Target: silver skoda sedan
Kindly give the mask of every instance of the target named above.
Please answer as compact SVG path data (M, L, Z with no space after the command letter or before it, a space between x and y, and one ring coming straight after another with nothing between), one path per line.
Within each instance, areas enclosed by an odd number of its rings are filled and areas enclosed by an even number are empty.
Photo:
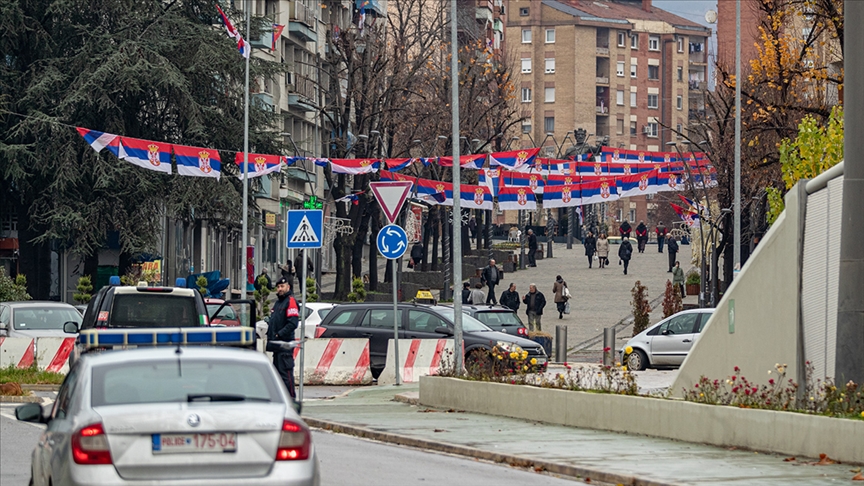
M256 485L319 485L318 461L308 428L293 409L288 391L263 353L226 347L164 347L85 354L68 374L49 413L36 404L22 405L15 410L18 420L47 423L47 428L32 454L32 485Z

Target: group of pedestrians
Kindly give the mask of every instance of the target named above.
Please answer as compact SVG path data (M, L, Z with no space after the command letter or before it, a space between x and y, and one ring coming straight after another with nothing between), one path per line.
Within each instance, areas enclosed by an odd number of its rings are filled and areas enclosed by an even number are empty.
M589 264L589 268L593 267L594 258L596 253L600 268L605 268L609 263L609 242L605 233L601 233L599 237L595 237L592 232L588 231L583 243L585 251ZM668 272L673 274L673 268L678 263L676 259L679 247L675 237L670 237L668 229L661 220L655 228L658 245L658 252L663 253L665 242L667 247L668 259ZM621 239L618 251L619 262L623 267L623 273L627 275L633 252L633 247L629 240L634 229L626 219L619 227L619 232ZM644 253L649 238L648 227L641 220L635 229L637 244L638 253Z

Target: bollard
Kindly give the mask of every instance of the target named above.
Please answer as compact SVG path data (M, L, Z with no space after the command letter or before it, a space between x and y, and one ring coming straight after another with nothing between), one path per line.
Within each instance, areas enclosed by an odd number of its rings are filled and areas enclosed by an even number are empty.
M567 361L567 327L562 325L556 325L555 336L555 362L561 363Z
M603 346L604 350L609 348L609 351L603 353L603 365L608 366L614 365L615 347L615 328L604 328L603 335Z

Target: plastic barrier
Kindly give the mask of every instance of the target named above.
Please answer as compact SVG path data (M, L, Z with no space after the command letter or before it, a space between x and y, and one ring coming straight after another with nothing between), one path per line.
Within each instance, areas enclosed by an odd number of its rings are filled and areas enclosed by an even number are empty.
M5 368L11 366L19 368L29 368L34 362L35 358L34 339L26 338L10 338L0 337L0 368Z
M39 369L52 372L61 373L67 373L69 369L69 356L75 345L76 338L72 337L66 338L58 338L49 337L47 338L37 338L36 343L36 362Z
M420 376L435 374L445 360L453 360L453 339L399 339L400 373L402 382L406 383L419 381ZM395 384L395 375L394 371L395 363L395 350L394 341L390 340L388 344L388 351L384 370L377 380L379 385Z
M348 339L326 338L306 340L305 344L306 348L304 358L304 384L313 385L351 385L370 384L372 380L370 361L369 341L365 339ZM295 379L299 379L299 362L294 367ZM299 347L294 349L295 361L299 361Z

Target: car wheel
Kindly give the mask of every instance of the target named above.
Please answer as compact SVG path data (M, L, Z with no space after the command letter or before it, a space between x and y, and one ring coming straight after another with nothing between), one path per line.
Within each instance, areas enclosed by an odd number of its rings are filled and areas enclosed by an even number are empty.
M627 365L629 370L634 371L640 371L646 369L649 363L646 354L642 350L636 349L628 355L627 360Z

